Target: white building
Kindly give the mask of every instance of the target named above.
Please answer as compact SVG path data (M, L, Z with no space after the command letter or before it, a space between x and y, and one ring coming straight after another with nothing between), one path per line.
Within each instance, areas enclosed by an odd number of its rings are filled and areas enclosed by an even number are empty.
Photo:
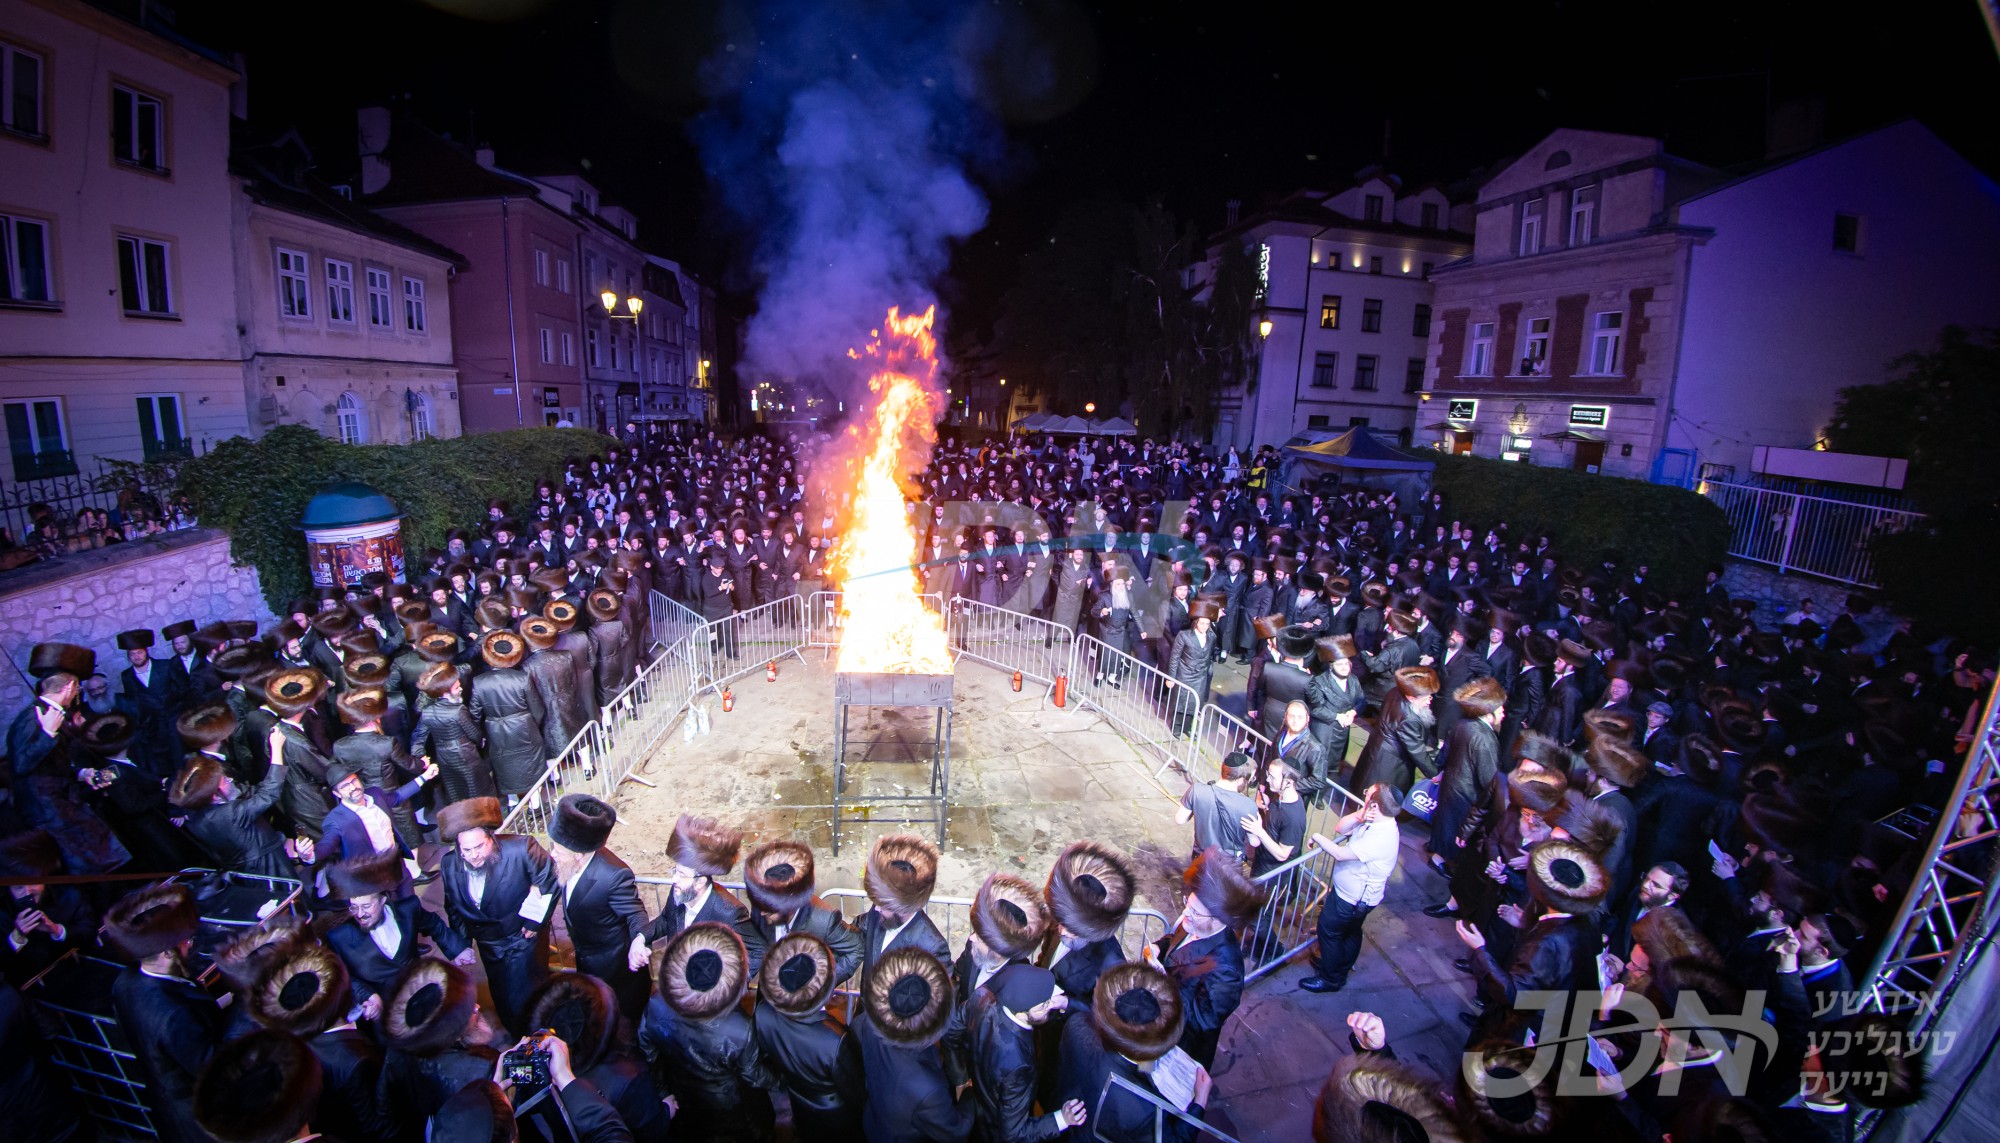
M1336 432L1361 424L1408 438L1415 424L1431 321L1431 270L1465 255L1471 249L1471 207L1454 203L1438 185L1405 189L1394 175L1364 170L1355 184L1335 193L1303 191L1224 230L1211 241L1209 261L1192 269L1196 286L1208 279L1225 243L1242 243L1257 269L1259 334L1250 382L1223 392L1212 440L1220 447L1277 444L1305 431Z

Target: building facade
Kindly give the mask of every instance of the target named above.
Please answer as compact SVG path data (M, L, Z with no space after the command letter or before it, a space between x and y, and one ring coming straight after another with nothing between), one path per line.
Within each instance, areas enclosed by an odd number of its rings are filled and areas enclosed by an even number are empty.
M228 167L232 96L242 77L232 65L158 23L133 23L80 0L23 0L0 8L0 224L6 273L0 277L0 392L9 452L4 476L14 482L69 475L96 456L136 461L201 450L248 430L232 256L232 183Z
M1470 208L1454 204L1441 186L1406 188L1391 174L1365 171L1354 185L1335 193L1301 192L1224 230L1211 241L1209 262L1195 266L1193 285L1202 287L1226 243L1242 243L1257 267L1259 327L1250 380L1225 390L1219 401L1212 442L1224 448L1281 443L1300 433L1335 433L1360 424L1408 438L1414 428L1433 311L1431 272L1470 251Z
M460 434L458 371L454 363L450 277L464 261L454 252L353 204L310 179L310 157L292 135L272 147L239 150L236 162L241 184L235 228L238 244L236 295L240 301L251 430L259 434L278 424L304 424L345 443L402 443Z

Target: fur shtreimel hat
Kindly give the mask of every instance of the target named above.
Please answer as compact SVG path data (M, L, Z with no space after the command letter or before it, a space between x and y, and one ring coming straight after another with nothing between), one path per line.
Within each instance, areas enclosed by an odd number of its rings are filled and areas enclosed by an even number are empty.
M1609 878L1603 866L1591 852L1580 844L1559 838L1553 838L1537 844L1529 853L1529 887L1531 894L1551 910L1574 914L1587 914L1595 910L1609 889Z
M813 899L815 870L813 850L806 845L786 838L763 843L751 851L744 861L744 883L753 909L761 913L789 917Z
M605 846L617 821L616 811L609 803L589 794L569 794L561 798L548 825L549 838L557 845L576 853L591 853Z
M703 922L691 925L674 938L660 962L657 984L661 995L679 1016L691 1020L709 1020L737 1006L747 987L747 956L741 937L730 927L718 922Z
M933 955L912 945L890 949L879 958L862 987L862 999L873 1025L889 1043L918 1049L937 1043L950 1023L952 1008L952 983L945 966Z
M989 876L976 895L971 912L972 929L995 955L1008 960L1028 956L1039 947L1050 923L1049 909L1041 891L1024 879L1007 874L996 873Z
M1396 684L1406 698L1412 699L1426 695L1435 695L1441 688L1441 683L1437 674L1432 668L1419 666L1398 668L1394 676Z
M610 985L597 977L577 972L561 972L553 975L536 989L528 1004L528 1027L551 1029L570 1048L572 1068L588 1069L608 1055L615 1044L618 1022L615 994Z
M875 905L904 918L911 917L927 905L934 889L939 853L935 846L923 838L906 834L887 835L877 840L868 858L864 875L864 890Z
M105 939L116 949L136 962L173 949L193 936L200 922L193 892L184 884L161 884L133 891L114 904L104 917Z
M476 1006L476 990L462 969L436 957L426 957L411 964L383 1007L381 1030L388 1045L415 1055L429 1055L458 1042L471 1020Z
M341 861L328 870L329 885L335 897L346 900L365 895L389 895L395 893L402 883L406 871L401 857L394 849Z
M477 828L491 833L499 829L505 819L500 802L497 797L474 797L448 804L438 811L437 822L439 838L448 844L455 843L460 834L467 830Z
M683 813L677 821L667 847L667 854L676 864L689 869L698 875L714 878L726 876L735 864L742 840L742 832L728 828L709 818L696 818Z
M1255 883L1244 870L1241 863L1217 847L1211 846L1191 863L1183 877L1184 890L1198 899L1209 913L1232 928L1240 930L1251 922L1269 897L1269 888Z
M1407 1063L1370 1052L1350 1054L1337 1061L1316 1102L1313 1121L1314 1143L1356 1143L1384 1139L1453 1143L1464 1138L1452 1112L1439 1093L1437 1081Z
M1467 717L1477 718L1489 715L1503 706L1507 697L1506 691L1497 678L1488 676L1476 679L1460 686L1453 693L1453 699Z
M1082 840L1071 844L1061 853L1052 868L1044 891L1054 919L1066 930L1091 943L1115 937L1133 903L1137 885L1132 868L1122 853L1107 845L1091 840Z
M283 956L267 967L249 992L251 1014L262 1026L298 1035L312 1035L324 1030L352 999L345 963L324 944L316 940L304 940L288 948Z
M759 996L785 1016L805 1016L819 1010L833 994L835 961L829 947L817 936L804 932L791 932L779 940L767 953L759 973Z
M1143 1062L1159 1058L1178 1044L1183 1032L1183 1010L1179 990L1164 973L1143 962L1125 962L1106 969L1100 976L1092 994L1092 1015L1106 1046L1134 1061Z
M53 836L44 829L32 829L0 838L0 877L15 878L37 878L58 875L63 871L62 853Z
M220 1044L194 1086L192 1111L201 1128L220 1143L274 1143L292 1138L305 1126L320 1102L324 1081L321 1061L303 1039L287 1031L264 1028Z
M505 628L488 632L481 641L480 649L482 657L490 668L501 670L518 667L527 654L526 644L517 633Z

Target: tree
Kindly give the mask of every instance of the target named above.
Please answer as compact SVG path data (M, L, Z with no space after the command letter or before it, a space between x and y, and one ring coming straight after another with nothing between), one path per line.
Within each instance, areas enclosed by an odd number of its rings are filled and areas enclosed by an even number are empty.
M1991 591L1985 562L1969 557L1991 546L2000 517L2000 457L1985 436L1993 400L2000 397L2000 330L1971 331L1952 325L1943 330L1935 350L1907 354L1890 365L1902 374L1884 384L1843 389L1827 436L1834 451L1903 457L1909 461L1905 488L1925 517L1917 527L1879 538L1874 545L1875 567L1884 593L1909 614L1941 630L1990 643L2000 636L2000 599Z

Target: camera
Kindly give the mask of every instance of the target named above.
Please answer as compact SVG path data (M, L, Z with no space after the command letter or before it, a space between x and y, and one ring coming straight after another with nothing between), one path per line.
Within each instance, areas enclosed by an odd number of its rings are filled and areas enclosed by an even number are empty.
M529 1037L530 1043L508 1050L502 1058L507 1083L519 1089L540 1089L549 1086L552 1054L544 1041L555 1034L549 1029L539 1029Z

